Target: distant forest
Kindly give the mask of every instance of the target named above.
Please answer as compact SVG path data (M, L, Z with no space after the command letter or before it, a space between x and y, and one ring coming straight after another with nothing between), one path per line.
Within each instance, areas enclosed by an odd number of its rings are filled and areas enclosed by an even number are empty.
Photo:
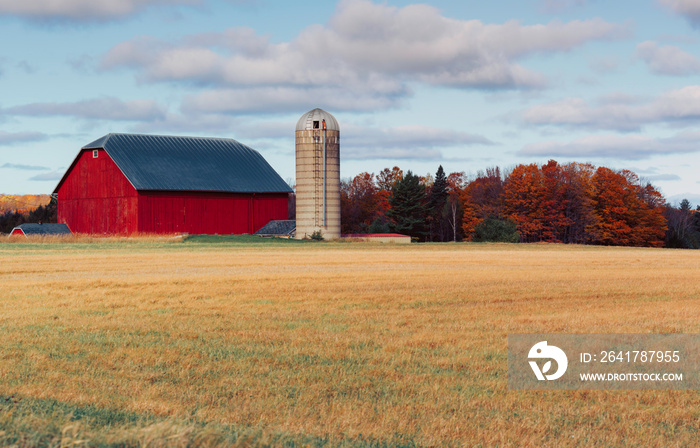
M57 213L56 201L49 195L0 195L0 233L10 233L13 228L23 223L34 222L55 223L57 219Z
M553 160L541 166L535 164L519 165L506 173L496 166L469 178L463 172L446 174L441 165L434 175L419 176L409 171L405 173L398 167L386 168L378 174L363 172L351 179L341 181L341 230L343 234L396 232L409 235L418 241L435 242L462 241L535 242L685 248L700 249L700 204L694 210L687 199L676 205L666 203L665 198L649 183L643 183L634 172L578 163L559 164ZM26 222L56 222L56 200L47 195L0 195L0 233L8 233L16 226ZM294 198L290 202L290 217L294 215Z
M631 246L687 248L700 248L700 206L694 210L686 199L676 206L667 203L664 197L649 183L642 183L636 174L627 170L617 170L580 163L559 164L553 160L541 166L535 164L519 165L506 174L498 167L488 169L469 179L463 172L446 174L441 165L434 175L419 176L396 167L383 169L379 174L365 172L341 182L341 213L342 233L381 233L394 232L407 234L420 241L464 241L542 242Z

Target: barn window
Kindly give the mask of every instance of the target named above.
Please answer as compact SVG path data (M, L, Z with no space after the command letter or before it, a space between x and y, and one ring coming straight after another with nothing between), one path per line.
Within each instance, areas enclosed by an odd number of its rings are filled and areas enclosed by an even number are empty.
M313 121L313 129L319 129L320 125L320 122L318 121Z
M93 158L98 158L98 150L93 150L92 154L93 156Z

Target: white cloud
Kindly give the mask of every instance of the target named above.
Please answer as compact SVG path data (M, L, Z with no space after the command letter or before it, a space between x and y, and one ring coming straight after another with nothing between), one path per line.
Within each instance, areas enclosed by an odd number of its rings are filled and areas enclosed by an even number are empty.
M607 74L616 72L619 69L620 63L619 57L615 56L601 56L593 58L589 61L589 67L594 71L601 74Z
M433 161L443 159L442 151L434 148L425 149L415 148L388 148L378 151L373 148L351 147L343 150L342 159L353 160L418 160Z
M235 117L217 114L195 114L191 115L175 114L169 113L160 118L150 121L137 122L128 128L128 132L145 133L165 132L169 133L182 134L183 132L196 134L205 133L209 136L222 134L229 137L238 128L239 122Z
M91 21L105 21L123 18L134 14L149 6L158 5L191 5L200 4L202 0L0 0L0 15L14 16L32 20L56 20L86 22Z
M623 92L613 92L600 96L596 102L601 105L634 105L642 103L643 99L637 96L628 94Z
M495 145L493 141L481 135L422 125L412 125L392 127L383 127L374 125L364 126L351 123L341 123L341 154L344 159L416 159L427 160L441 157L441 150ZM257 148L274 141L286 147L293 145L295 121L287 122L266 120L262 121L211 114L195 114L191 115L168 115L167 119L150 123L141 123L131 130L140 132L166 131L171 132L207 132L231 137Z
M660 46L655 42L648 41L637 44L636 55L647 64L652 73L664 75L683 76L700 74L700 59L690 54L675 46Z
M669 43L692 44L698 44L698 37L692 35L680 34L661 34L657 36L657 40L661 42Z
M61 179L64 173L63 171L56 170L36 175L29 178L30 181L56 181Z
M658 174L656 175L644 176L644 178L649 180L650 181L654 182L665 181L677 181L681 180L681 177L676 174Z
M117 45L101 57L100 68L104 70L127 68L135 70L139 80L153 82L176 81L233 90L228 93L238 99L246 94L235 90L255 87L282 89L261 91L269 111L297 100L292 97L302 97L310 91L337 88L336 93L347 106L335 108L353 110L395 106L397 96L404 97L411 93L407 86L412 82L460 88L502 89L538 88L547 84L544 76L520 65L520 60L535 54L566 52L592 41L620 39L628 34L630 27L597 19L567 22L555 21L542 25L524 25L515 21L492 25L476 20L463 21L443 17L435 7L417 4L399 8L364 0L344 0L339 3L337 11L327 24L309 26L289 42L274 43L248 28L233 28L223 32L192 35L174 44L151 37L140 37ZM380 104L357 106L359 101L374 101ZM273 99L278 92L279 103Z
M631 120L628 114L629 106L623 105L607 105L595 107L590 105L583 98L567 98L558 102L533 106L525 111L522 116L523 123L530 125L545 125L596 128L613 128L619 130L631 131L639 128L638 120Z
M664 123L676 126L691 126L696 125L700 116L700 85L693 85L676 90L665 92L650 102L642 103L638 100L625 95L605 96L599 105L594 106L581 98L569 98L553 103L534 106L522 112L522 122L529 125L544 125L604 129L612 129L622 131L636 131L646 124Z
M687 192L685 193L677 194L667 197L667 203L673 204L677 206L684 199L688 199L691 204L691 208L695 208L700 207L700 194L693 192Z
M19 164L9 163L4 163L0 168L4 168L20 170L28 170L30 171L35 170L40 171L49 169L48 167L32 165Z
M13 145L19 143L42 141L48 139L48 137L46 134L38 132L10 132L0 131L0 145Z
M370 127L351 125L344 125L341 129L342 144L341 149L342 157L349 159L432 159L441 158L441 149L481 145L495 145L492 141L480 135L421 125L414 125L391 127Z
M377 91L368 86L360 91L353 91L335 87L322 86L316 87L259 87L232 89L214 89L206 90L197 95L189 96L184 99L182 108L185 113L225 113L229 114L248 113L261 113L273 110L277 112L291 112L318 107L331 110L362 111L391 108L400 105L403 99L409 95L405 87L395 85L395 92L388 88Z
M658 0L661 4L666 6L675 12L686 17L695 26L700 26L700 2L697 0Z
M124 101L111 97L106 97L68 103L35 103L11 107L0 111L0 114L8 114L39 117L44 116L71 116L83 119L124 120L128 121L137 120L154 120L165 116L165 111L153 100L140 100Z
M569 142L553 141L543 142L527 145L517 153L522 156L557 157L564 157L585 160L589 158L611 158L629 160L636 160L648 158L655 155L682 154L700 152L700 147L697 143L700 139L700 132L683 132L669 138L657 138L641 135L595 135L579 138Z

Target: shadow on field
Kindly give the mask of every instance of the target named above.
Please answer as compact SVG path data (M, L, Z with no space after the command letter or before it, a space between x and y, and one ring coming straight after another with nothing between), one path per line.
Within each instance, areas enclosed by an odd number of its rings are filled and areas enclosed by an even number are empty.
M25 398L15 395L0 395L0 446L31 447L81 446L100 447L292 447L298 446L363 448L378 447L413 447L417 446L412 440L402 440L395 443L362 438L333 440L300 434L271 433L261 428L242 428L226 425L182 419L166 418L143 414L133 413L89 405L82 406L54 400Z

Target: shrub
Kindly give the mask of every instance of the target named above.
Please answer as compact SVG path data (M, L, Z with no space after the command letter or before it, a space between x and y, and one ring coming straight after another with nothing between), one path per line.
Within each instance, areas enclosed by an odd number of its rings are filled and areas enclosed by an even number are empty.
M516 243L520 241L520 235L515 224L512 220L494 216L491 216L480 223L475 227L473 241L478 242L499 242Z

